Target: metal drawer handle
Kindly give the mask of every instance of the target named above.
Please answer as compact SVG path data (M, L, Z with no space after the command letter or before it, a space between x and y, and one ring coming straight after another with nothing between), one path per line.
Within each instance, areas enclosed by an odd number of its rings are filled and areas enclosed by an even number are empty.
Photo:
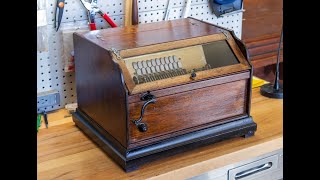
M238 180L236 179L241 179L250 175L266 170L272 167L272 162L267 162L269 163L266 163L262 165L246 170L238 173L235 175L235 179Z
M140 132L146 132L148 129L148 127L146 123L143 123L141 122L144 115L145 108L148 107L146 106L152 103L155 103L156 101L156 97L149 92L148 92L140 98L142 101L146 101L143 105L141 109L141 111L140 118L136 120L132 120L132 121L137 127Z

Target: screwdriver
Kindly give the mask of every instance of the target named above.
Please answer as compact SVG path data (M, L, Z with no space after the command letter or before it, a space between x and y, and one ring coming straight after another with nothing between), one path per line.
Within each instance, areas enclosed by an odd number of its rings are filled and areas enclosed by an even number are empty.
M47 129L48 127L48 122L47 115L46 111L42 111L44 112L42 113L44 117L44 121Z

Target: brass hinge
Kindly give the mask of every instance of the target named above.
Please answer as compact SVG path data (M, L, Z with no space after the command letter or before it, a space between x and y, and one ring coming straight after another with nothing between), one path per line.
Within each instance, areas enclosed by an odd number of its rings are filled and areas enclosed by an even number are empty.
M229 38L229 34L225 31L222 31L222 33L226 36L226 40L230 39Z
M118 60L122 59L122 57L120 55L120 51L114 48L109 48L111 49L106 49L111 52L115 55Z

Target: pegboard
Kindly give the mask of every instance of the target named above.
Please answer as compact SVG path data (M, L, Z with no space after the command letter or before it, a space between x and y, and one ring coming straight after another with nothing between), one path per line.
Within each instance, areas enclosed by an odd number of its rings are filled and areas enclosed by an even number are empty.
M38 51L37 56L37 91L40 92L46 91L54 89L58 90L60 94L60 105L48 107L44 110L49 111L64 108L65 105L71 103L75 103L77 98L76 96L74 72L64 72L64 62L62 58L63 49L62 34L60 30L56 32L53 27L56 4L56 0L47 0L47 18L48 52L42 52ZM241 38L242 20L242 12L232 14L217 18L212 11L209 4L209 0L193 0L191 3L191 7L189 16L201 20L211 23L233 30L238 37ZM164 20L164 18L168 0L138 0L139 23L150 23ZM87 23L87 12L79 0L66 0L62 21L60 28L61 30L65 27L76 26ZM125 7L124 0L112 0L104 1L98 0L98 6L111 17L118 26L123 26L124 22L124 11ZM182 17L183 10L186 4L186 0L170 0L173 4L169 14L169 20L178 19ZM96 15L96 21L97 29L109 28L109 25L100 15ZM42 111L38 108L38 112Z

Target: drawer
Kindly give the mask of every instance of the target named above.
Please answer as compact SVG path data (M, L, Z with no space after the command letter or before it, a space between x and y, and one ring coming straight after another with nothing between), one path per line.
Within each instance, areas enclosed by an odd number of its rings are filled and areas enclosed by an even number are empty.
M149 129L145 132L140 132L131 120L135 119L139 119L141 111L144 101L129 103L129 143L134 143L142 141L148 142L148 143L189 132L198 127L206 127L222 121L225 119L245 114L246 110L246 92L248 79L241 80L227 83L193 90L156 98L156 102L153 104L149 104L145 109L143 118L141 122L147 123Z
M279 158L278 153L277 155L273 155L268 157L239 167L229 170L228 174L229 180L257 180L255 179L264 180L273 180L273 172L278 169L278 160Z

